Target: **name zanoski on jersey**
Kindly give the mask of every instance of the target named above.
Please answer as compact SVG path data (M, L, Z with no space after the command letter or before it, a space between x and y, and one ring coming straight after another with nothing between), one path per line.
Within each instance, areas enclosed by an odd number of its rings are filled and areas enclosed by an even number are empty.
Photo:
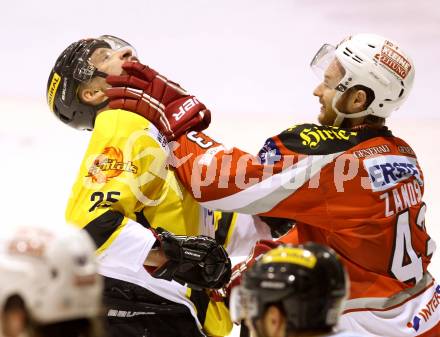
M398 213L403 210L416 205L422 201L422 193L421 188L417 180L412 180L414 181L403 184L399 187L397 187L381 195L380 194L380 199L385 200L385 216L388 217ZM394 202L390 202L391 199Z
M94 160L92 166L89 168L87 177L91 177L92 182L105 183L110 179L120 175L121 173L126 172L135 174L138 172L138 168L130 161L124 162L123 157L123 152L119 148L113 147L106 147L102 154L98 155Z

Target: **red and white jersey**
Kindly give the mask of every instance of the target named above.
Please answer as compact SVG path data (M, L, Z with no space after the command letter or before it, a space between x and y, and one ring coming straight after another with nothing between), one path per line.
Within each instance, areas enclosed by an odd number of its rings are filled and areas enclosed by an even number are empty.
M173 163L180 181L202 205L208 208L292 219L296 220L297 226L280 241L293 243L313 241L328 245L338 253L344 262L351 280L351 293L345 309L346 314L365 310L382 311L397 307L428 291L438 300L436 284L426 270L436 245L426 232L425 221L426 204L422 200L424 188L423 174L414 152L408 144L395 136L386 128L380 130L368 128L348 129L308 124L294 126L266 141L258 156L253 156L236 148L229 149L202 133L190 132L171 145L174 154ZM406 315L407 321L398 323L411 335L424 331L440 320L440 307L432 307L428 314L422 315L417 312ZM415 327L412 318L418 315L421 319ZM413 310L420 310L427 303L419 304ZM396 328L397 335L404 335Z

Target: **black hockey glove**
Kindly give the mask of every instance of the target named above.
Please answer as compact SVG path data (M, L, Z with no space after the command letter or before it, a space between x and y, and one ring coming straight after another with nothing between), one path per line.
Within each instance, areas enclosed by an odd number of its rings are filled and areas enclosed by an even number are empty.
M181 236L175 235L161 228L156 229L163 250L169 261L153 272L152 276L163 279L170 280L174 280L182 284L186 284L191 288L199 290L204 289L220 289L228 283L231 275L231 262L225 249L212 238L207 236Z

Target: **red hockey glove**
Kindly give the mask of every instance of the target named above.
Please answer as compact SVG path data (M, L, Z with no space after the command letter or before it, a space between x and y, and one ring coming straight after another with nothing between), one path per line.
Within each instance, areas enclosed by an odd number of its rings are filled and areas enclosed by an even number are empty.
M201 131L205 129L209 126L211 118L209 110L193 96L189 95L186 91L177 84L168 80L149 67L137 62L125 62L122 67L127 74L119 75L109 75L105 80L113 87L106 90L106 94L110 100L109 107L115 109L122 109L134 112L146 118L156 126L165 136L169 141L177 138L181 135L190 130Z
M246 260L234 266L232 270L232 274L229 283L225 286L224 290L226 297L229 297L232 289L237 286L241 284L241 280L244 272L255 264L264 254L270 250L275 248L281 244L281 242L266 240L259 240L255 245L253 249L246 259Z

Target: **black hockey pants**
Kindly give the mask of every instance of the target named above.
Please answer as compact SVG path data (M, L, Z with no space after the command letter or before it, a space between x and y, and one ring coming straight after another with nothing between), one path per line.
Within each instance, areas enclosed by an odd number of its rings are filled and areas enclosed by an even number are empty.
M142 287L123 281L105 277L104 302L106 309L106 326L109 337L200 337L204 336L199 330L192 315L184 305L174 303L155 294Z

